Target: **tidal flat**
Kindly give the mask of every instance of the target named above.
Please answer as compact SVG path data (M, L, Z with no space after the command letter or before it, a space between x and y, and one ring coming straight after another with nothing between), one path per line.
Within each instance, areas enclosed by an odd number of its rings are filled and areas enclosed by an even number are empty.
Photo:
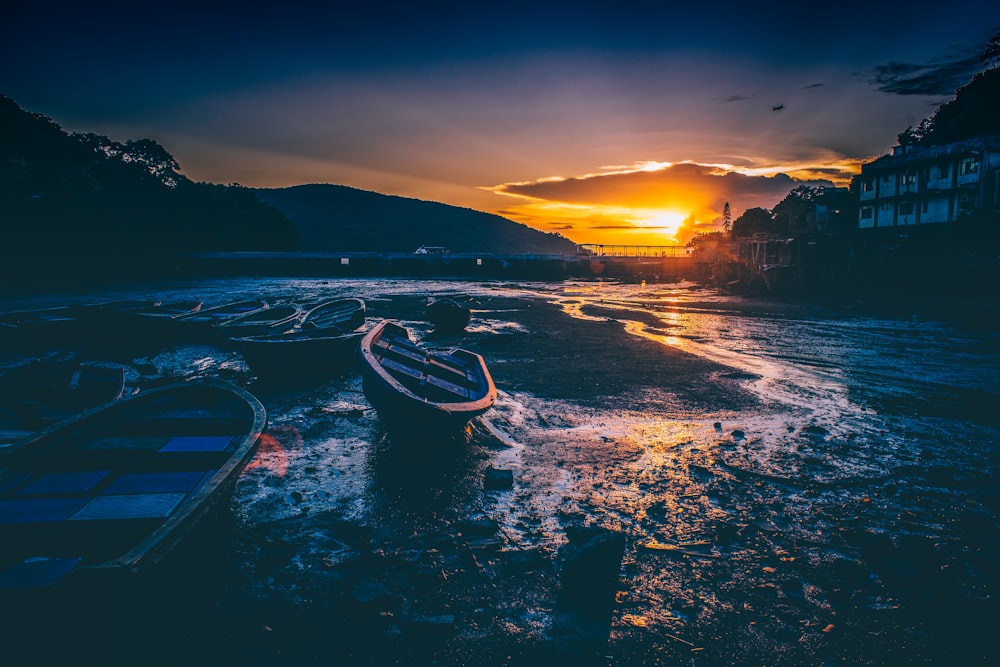
M207 304L245 298L305 301L356 295L366 301L369 320L397 319L431 349L463 347L484 355L499 390L498 404L457 440L393 441L364 397L357 368L304 384L293 370L281 378L258 378L237 354L223 347L181 344L153 350L83 341L33 353L123 364L134 389L204 374L250 388L268 410L269 427L258 454L239 481L225 523L178 557L148 589L111 602L100 615L58 614L40 632L4 639L15 664L98 655L102 664L358 664L533 665L564 661L598 665L814 665L966 664L996 660L989 622L995 617L1000 547L997 440L1000 351L995 313L945 317L925 308L880 310L861 304L792 304L743 299L688 284L524 283L438 281L239 279L122 288L101 293L9 297L3 310L123 298L204 299ZM567 564L589 538L608 533L624 537L613 588L602 604L579 605L565 599ZM462 298L473 310L472 324L461 334L437 335L421 315L428 296ZM26 354L4 350L4 369L23 363Z

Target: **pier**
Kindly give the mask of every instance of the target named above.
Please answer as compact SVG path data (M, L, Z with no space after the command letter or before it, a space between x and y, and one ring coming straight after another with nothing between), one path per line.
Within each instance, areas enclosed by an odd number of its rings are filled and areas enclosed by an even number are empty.
M479 253L441 253L429 254L382 252L214 252L193 253L176 269L180 273L198 277L257 276L362 277L366 276L441 277L540 280L606 277L627 280L670 280L689 276L695 265L688 248L681 246L580 245L576 255Z

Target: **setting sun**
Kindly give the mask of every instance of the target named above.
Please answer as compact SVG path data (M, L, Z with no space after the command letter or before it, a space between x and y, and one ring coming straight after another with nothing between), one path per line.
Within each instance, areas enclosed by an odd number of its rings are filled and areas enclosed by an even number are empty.
M679 230L689 216L675 210L653 210L649 212L649 217L639 218L635 221L637 226L643 228L643 231L659 231L667 237L675 240Z

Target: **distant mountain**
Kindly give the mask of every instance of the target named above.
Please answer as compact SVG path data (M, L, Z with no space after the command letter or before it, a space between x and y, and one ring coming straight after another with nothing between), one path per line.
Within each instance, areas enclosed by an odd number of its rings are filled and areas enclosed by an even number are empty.
M545 233L500 216L441 203L381 194L340 185L314 184L275 189L256 189L261 201L283 213L293 223L300 240L300 251L367 251L412 252L421 246L442 246L453 252L533 253L544 254L576 254L576 244L561 235Z

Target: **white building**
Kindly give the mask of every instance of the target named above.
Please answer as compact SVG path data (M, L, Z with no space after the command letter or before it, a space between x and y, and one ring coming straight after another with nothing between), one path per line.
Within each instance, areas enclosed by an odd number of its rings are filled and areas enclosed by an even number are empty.
M938 146L896 146L892 153L862 166L861 174L855 178L859 199L859 228L880 228L935 223L950 223L970 214L985 212L1000 216L1000 136L985 136Z

